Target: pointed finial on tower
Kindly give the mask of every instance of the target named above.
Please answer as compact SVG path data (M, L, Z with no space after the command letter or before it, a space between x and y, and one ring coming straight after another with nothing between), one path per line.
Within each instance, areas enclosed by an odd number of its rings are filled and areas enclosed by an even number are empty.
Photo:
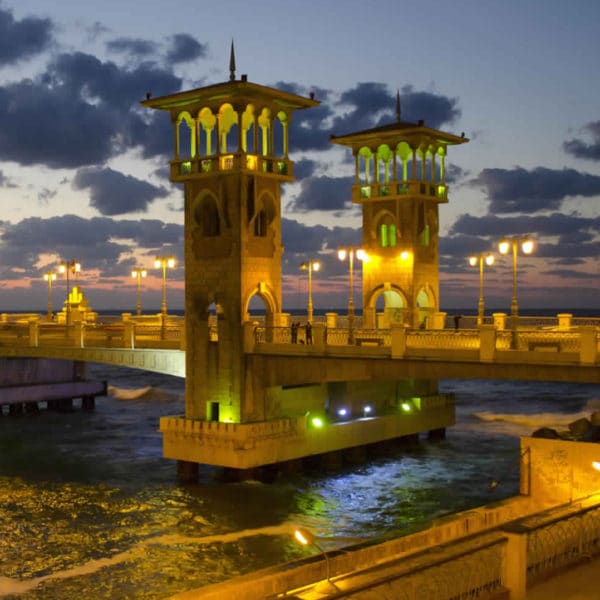
M231 43L230 58L229 68L230 72L230 81L235 81L235 71L236 67L235 62L235 55L233 38Z
M401 110L400 97L399 90L397 90L396 103L396 114L397 122L401 122Z

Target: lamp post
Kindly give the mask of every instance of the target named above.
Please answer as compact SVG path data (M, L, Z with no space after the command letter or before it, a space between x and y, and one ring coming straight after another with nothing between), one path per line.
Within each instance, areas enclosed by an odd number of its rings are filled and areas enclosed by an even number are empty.
M478 315L477 324L482 326L484 319L484 305L483 286L484 264L490 266L494 263L494 256L491 254L480 254L477 256L469 256L469 264L472 266L479 264L479 290Z
M147 271L144 269L136 268L131 271L131 277L137 279L137 295L136 312L139 317L141 314L141 280L147 276Z
M58 268L59 272L66 275L67 300L66 307L66 322L67 328L70 324L70 315L71 311L70 302L69 295L70 297L70 278L69 274L72 273L76 275L80 272L81 268L81 264L73 259L69 261L64 261L60 263Z
M308 323L312 323L313 317L312 287L312 272L320 270L320 262L315 260L309 260L311 261L301 263L301 269L308 271L308 293L307 316Z
M51 322L53 317L52 296L52 284L56 279L56 272L49 271L44 273L43 277L46 282L47 280L48 286L48 292L47 315L47 320Z
M338 248L338 257L342 262L348 258L349 266L349 288L348 311L348 338L349 344L354 345L354 321L355 317L353 293L354 287L353 273L354 265L354 256L359 260L364 260L364 250L361 248L350 247L346 248Z
M324 556L326 563L326 583L330 590L335 592L340 591L330 578L330 567L329 558L325 550L316 543L314 535L308 530L304 528L299 527L294 530L294 538L302 545L306 546L310 545L316 548Z
M509 238L503 237L499 243L499 250L501 254L508 254L512 247L512 262L513 280L512 289L511 312L511 328L513 332L511 346L514 350L517 346L517 342L516 338L518 314L517 289L517 260L519 244L524 255L532 254L534 246L533 241L527 237L521 238L517 237Z
M162 268L162 293L161 312L164 318L167 314L166 289L166 276L167 268L173 268L175 265L175 259L172 257L161 256L157 256L154 263L155 268Z

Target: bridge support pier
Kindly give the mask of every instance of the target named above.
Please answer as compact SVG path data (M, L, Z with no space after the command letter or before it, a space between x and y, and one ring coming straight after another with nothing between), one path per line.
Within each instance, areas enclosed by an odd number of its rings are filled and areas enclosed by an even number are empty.
M180 483L196 483L199 478L199 463L191 462L183 460L177 460L177 477Z
M438 429L433 429L428 432L428 439L431 440L442 440L446 438L446 428L436 428Z

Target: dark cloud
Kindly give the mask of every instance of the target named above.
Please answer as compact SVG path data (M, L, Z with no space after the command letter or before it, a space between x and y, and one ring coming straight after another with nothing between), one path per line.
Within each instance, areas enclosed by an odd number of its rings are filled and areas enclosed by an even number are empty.
M182 33L174 35L170 39L170 45L166 56L167 64L175 64L179 63L190 62L199 58L203 58L207 56L208 46L199 42L191 35Z
M540 167L530 170L516 167L510 170L502 169L485 169L481 171L478 177L470 181L470 186L482 188L490 200L489 211L493 213L499 213L534 212L559 209L564 199L568 197L579 196L591 197L600 194L600 176L591 175L571 169L556 170Z
M296 112L290 126L290 134L291 148L301 150L325 150L331 147L329 140L331 134L339 135L358 131L393 122L396 118L396 92L392 92L386 84L374 82L363 82L348 90L342 91L339 95L322 88L308 88L295 83L285 82L277 82L274 87L306 97L312 92L316 100L322 102L318 107ZM411 86L405 86L401 94L402 120L415 122L423 118L427 126L434 128L453 123L461 114L457 99L431 93L415 91Z
M579 158L595 160L600 160L600 120L586 124L582 129L583 132L588 134L592 139L591 143L579 138L568 140L563 143L563 148L567 153Z
M49 66L48 71L43 80L51 89L63 88L75 97L88 102L100 102L108 107L124 110L137 109L140 101L148 90L155 95L167 94L180 90L182 80L173 75L171 71L148 62L140 64L131 69L122 68L112 61L103 62L94 56L81 52L60 54Z
M300 192L286 207L285 209L302 212L313 210L328 211L338 211L349 208L351 204L351 187L354 182L354 177L345 177L337 178L326 176L320 176L318 177L311 177L304 179L300 182L301 188Z
M122 53L129 56L140 57L151 56L157 52L158 46L154 41L144 39L121 37L107 42L106 47L109 52Z
M549 215L537 216L501 217L494 215L479 217L468 215L461 215L450 228L449 235L440 238L440 270L446 272L458 272L466 268L466 260L469 255L485 252L498 253L498 243L502 237L522 236L531 235L535 243L534 257L551 260L554 264L577 265L591 259L595 260L600 250L600 218L589 218L573 214L554 213Z
M289 288L288 292L294 292L297 288L298 277L302 277L300 267L302 262L309 260L319 260L321 267L318 278L320 288L329 283L335 286L335 279L339 277L346 279L348 275L348 263L340 261L337 256L337 249L343 246L359 246L363 237L360 228L344 227L328 227L320 225L307 225L294 220L282 219L282 241L285 248L282 263L282 273L285 277L293 277L287 284ZM356 265L357 271L361 265Z
M157 187L131 176L106 168L89 167L78 170L73 181L73 187L78 190L90 189L90 205L97 209L102 215L117 215L133 212L143 212L148 209L148 205L156 199L167 196L169 192L163 188Z
M373 82L358 83L353 89L345 91L341 95L339 105L351 107L344 114L334 119L332 128L336 135L358 131L393 122L396 118L396 93L391 91L385 84ZM415 91L412 86L405 86L401 93L401 117L402 121L415 122L423 118L426 126L433 128L441 128L456 121L461 114L457 99L426 92Z
M48 48L52 42L53 25L50 19L43 19L35 17L27 17L19 21L15 20L12 12L0 7L0 65L7 65L16 63L21 60L29 58L42 52Z
M147 144L143 154L147 156L165 152L172 137L172 130L162 138L163 129L148 131L155 121L138 106L147 89L162 93L169 93L180 88L181 80L167 71L149 64L143 64L127 71L110 62L103 63L93 56L81 53L59 55L50 65L45 75L35 82L25 81L0 87L0 160L12 160L24 165L44 164L52 168L70 168L102 163L131 147Z
M294 175L297 180L301 180L306 178L312 176L315 170L318 165L317 161L302 157L302 159L294 161Z
M72 214L46 219L35 217L25 219L16 224L2 223L0 237L0 264L11 266L5 273L6 278L23 278L23 270L30 274L38 273L40 269L36 266L41 255L55 254L65 260L77 259L81 261L84 269L99 269L102 276L117 275L127 277L131 261L130 255L133 250L145 252L152 257L166 247L170 248L178 258L182 258L183 238L183 226L155 220L115 220L105 217L85 219ZM149 257L147 267L152 266Z

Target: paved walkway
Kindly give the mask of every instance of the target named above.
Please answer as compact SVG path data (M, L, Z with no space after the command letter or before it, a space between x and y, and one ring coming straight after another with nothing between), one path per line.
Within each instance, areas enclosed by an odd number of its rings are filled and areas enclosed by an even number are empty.
M596 558L564 573L550 579L533 587L527 592L526 600L600 600L600 558Z

